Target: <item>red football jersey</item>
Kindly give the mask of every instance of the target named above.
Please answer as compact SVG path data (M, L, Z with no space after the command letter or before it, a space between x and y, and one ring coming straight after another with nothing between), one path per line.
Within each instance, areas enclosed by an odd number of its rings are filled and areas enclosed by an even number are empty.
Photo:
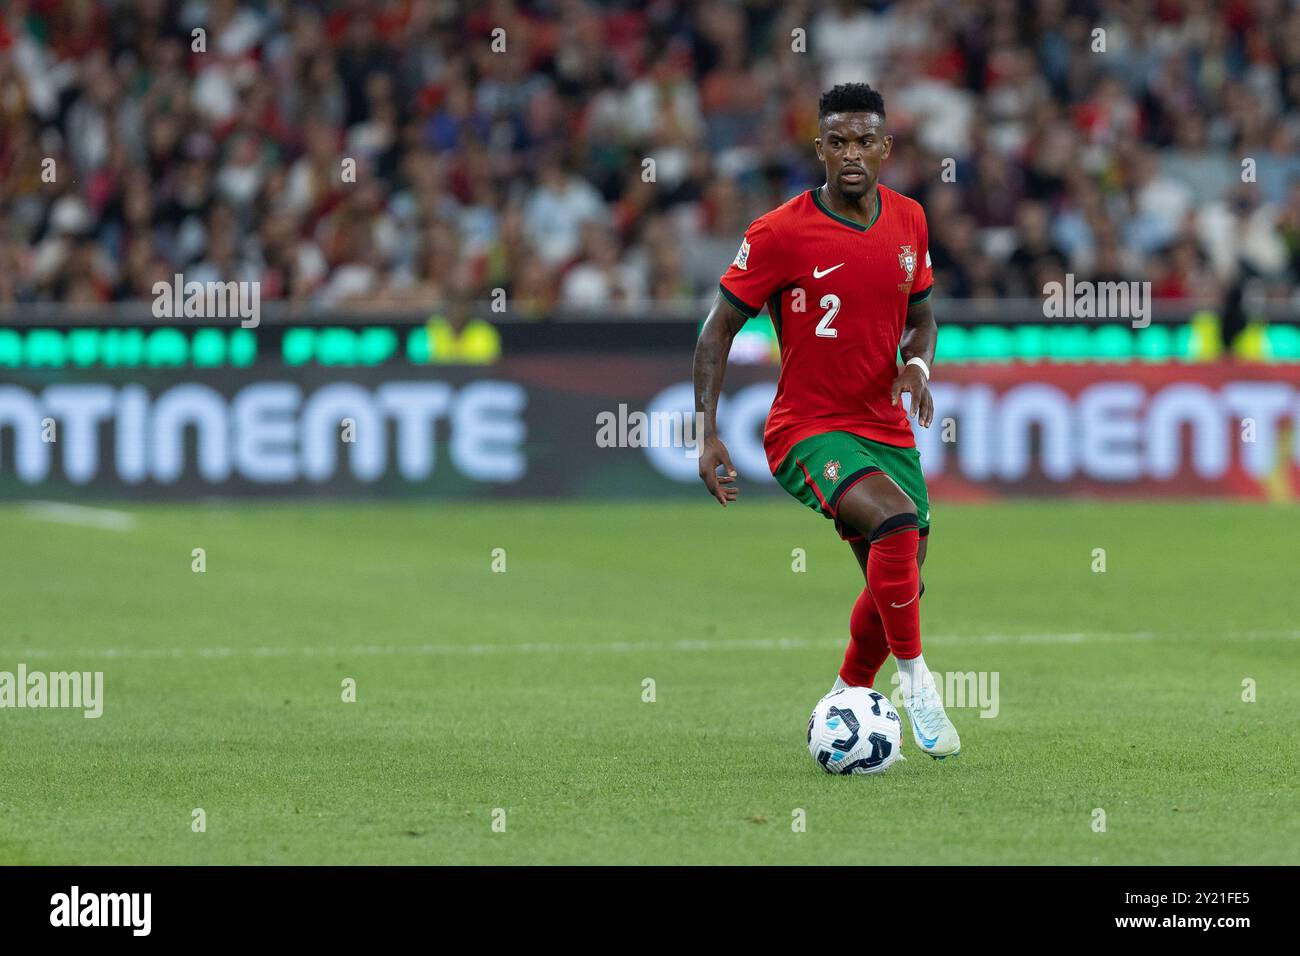
M823 204L818 189L806 191L751 223L738 254L720 282L722 294L744 315L755 317L766 303L780 343L781 366L776 395L766 425L763 444L773 473L793 446L805 438L825 431L845 431L894 446L912 447L916 443L902 403L892 408L889 393L898 373L896 357L909 305L929 296L933 284L926 219L919 203L879 184L876 216L868 227L839 216Z

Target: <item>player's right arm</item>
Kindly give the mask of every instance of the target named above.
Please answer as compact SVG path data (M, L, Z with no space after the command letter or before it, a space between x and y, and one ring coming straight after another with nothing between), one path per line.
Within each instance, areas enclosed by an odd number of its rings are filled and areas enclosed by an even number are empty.
M748 319L719 292L701 330L694 355L693 372L696 411L703 421L699 474L709 491L723 507L737 498L736 473L725 445L717 436L716 417L717 403L724 380L728 355L734 338ZM725 467L725 474L718 475L718 467Z
M757 316L766 302L790 281L787 261L769 215L751 222L735 259L719 281L719 293L699 335L694 362L696 410L703 420L699 474L709 491L724 507L738 495L734 484L736 473L726 448L716 435L716 409L724 378L728 354L734 337L749 319ZM719 477L716 470L722 466L726 473Z

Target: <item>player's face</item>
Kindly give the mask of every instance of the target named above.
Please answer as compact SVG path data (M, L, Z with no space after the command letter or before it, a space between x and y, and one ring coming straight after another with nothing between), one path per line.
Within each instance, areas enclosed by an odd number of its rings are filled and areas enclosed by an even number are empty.
M893 138L884 132L884 120L877 112L828 114L821 122L821 135L815 141L818 158L825 164L827 183L847 198L856 198L864 195L878 180L881 163L889 156Z

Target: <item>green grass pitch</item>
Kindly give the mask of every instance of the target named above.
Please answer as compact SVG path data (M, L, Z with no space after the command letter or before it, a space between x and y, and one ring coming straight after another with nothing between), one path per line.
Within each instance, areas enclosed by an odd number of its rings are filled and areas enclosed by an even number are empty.
M232 504L124 507L136 524L122 531L48 522L21 505L0 507L0 670L103 670L105 711L99 720L68 710L0 709L0 864L278 863L794 863L975 864L1300 863L1300 511L1257 505L1027 502L980 507L936 506L922 615L926 658L934 670L998 672L999 714L953 709L964 752L938 763L915 751L880 777L827 777L805 751L807 714L835 678L860 577L850 553L823 519L789 501L744 500L724 512L701 494L699 502L481 505ZM191 571L192 549L206 549L206 572ZM806 549L806 573L792 571L794 548ZM343 679L356 680L356 703L342 701ZM492 572L495 548L505 549L506 573ZM205 811L207 832L192 832L194 809ZM1096 548L1105 549L1106 572L1092 571ZM1243 701L1244 680L1255 681L1257 700ZM643 702L644 679L654 680L655 701Z

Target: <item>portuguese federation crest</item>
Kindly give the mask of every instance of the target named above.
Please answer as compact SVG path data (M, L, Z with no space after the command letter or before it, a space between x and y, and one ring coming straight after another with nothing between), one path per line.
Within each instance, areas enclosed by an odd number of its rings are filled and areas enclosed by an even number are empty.
M911 245L901 245L899 257L900 266L905 270L906 276L906 280L909 284L913 279L917 262L917 257Z
M823 474L828 481L834 482L840 477L841 465L838 460L831 460L824 465Z

